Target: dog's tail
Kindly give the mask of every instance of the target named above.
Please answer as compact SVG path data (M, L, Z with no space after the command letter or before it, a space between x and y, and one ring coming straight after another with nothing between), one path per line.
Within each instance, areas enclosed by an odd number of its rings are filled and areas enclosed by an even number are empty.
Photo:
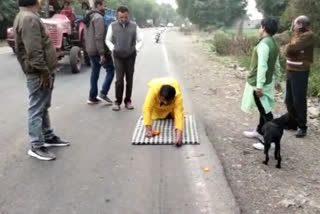
M265 144L264 141L265 140L263 140L259 138L258 137L258 141L262 144L264 145Z

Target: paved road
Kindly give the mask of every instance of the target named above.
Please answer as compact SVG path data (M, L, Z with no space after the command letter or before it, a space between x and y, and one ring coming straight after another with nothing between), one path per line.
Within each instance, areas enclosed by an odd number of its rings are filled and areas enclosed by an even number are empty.
M119 112L113 112L110 107L102 105L92 106L85 105L88 93L90 69L84 67L80 74L74 75L68 72L68 67L64 66L61 72L57 74L53 103L51 110L52 122L57 134L71 141L73 146L66 148L53 149L57 156L57 160L50 162L39 161L26 155L28 144L26 133L26 122L27 94L24 77L21 72L14 55L6 49L0 49L0 102L0 213L19 214L57 213L68 214L74 213L111 214L199 214L204 213L231 214L239 212L225 178L219 161L216 154L206 136L201 121L198 121L201 142L201 146L185 146L178 149L173 146L131 146L130 141L137 118L140 116L148 81L155 77L174 75L178 77L174 72L175 62L171 62L165 44L155 44L152 39L154 30L150 29L144 31L145 37L145 45L137 59L135 76L133 101L136 107L135 111L128 111L123 109ZM185 91L186 112L198 114L192 110L192 102ZM210 172L203 172L202 167L210 167ZM112 86L111 96L114 97L114 86Z

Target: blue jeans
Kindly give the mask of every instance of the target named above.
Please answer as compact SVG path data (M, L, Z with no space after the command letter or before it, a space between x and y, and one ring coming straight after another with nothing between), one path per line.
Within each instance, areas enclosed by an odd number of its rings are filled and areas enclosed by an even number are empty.
M37 148L42 147L46 139L51 139L55 136L52 128L51 127L49 113L48 109L51 105L51 100L54 81L54 77L53 76L50 83L50 87L46 88L42 88L40 85L41 81L39 77L36 77L31 79L27 79L27 85L29 93L28 119L28 131L30 143L33 148Z
M92 99L96 98L98 94L98 81L100 73L100 70L102 66L100 63L100 56L90 56L91 63L92 69L90 81L90 87L89 98ZM114 66L112 62L107 62L105 66L106 72L107 73L103 84L102 89L100 93L103 96L107 95L109 91L110 87L114 77L114 70L115 72Z

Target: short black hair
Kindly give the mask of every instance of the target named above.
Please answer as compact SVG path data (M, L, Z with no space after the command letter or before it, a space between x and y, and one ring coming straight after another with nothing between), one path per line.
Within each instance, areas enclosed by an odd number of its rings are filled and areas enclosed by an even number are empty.
M65 0L63 4L63 5L68 4L66 5L70 6L70 1L66 0Z
M21 7L28 7L36 5L38 2L37 0L18 0L18 6Z
M117 13L119 12L123 13L128 12L129 14L129 10L128 7L124 6L120 6L119 8L118 6Z
M160 90L160 96L161 96L167 101L172 101L174 98L176 94L176 92L175 88L169 85L163 85Z
M272 36L277 33L278 29L278 23L274 18L268 17L266 18L265 18L261 21L261 25L268 34Z
M103 5L104 1L105 0L95 0L94 5L95 9L96 8L99 6L97 5Z

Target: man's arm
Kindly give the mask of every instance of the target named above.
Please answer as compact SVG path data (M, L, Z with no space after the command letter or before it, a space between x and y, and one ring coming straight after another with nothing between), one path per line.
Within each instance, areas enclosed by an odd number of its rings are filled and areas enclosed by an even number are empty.
M94 19L92 24L93 24L94 29L95 33L95 40L96 46L100 56L104 56L105 54L104 38L105 34L105 26L103 18L99 16L99 18Z
M314 37L312 32L308 32L303 34L295 41L290 43L286 46L286 52L285 50L286 56L288 56L293 55L298 53L302 50L313 45L314 43Z
M276 61L275 68L274 77L275 75L275 83L277 84L281 82L281 75L282 77L281 72L281 68L280 66L279 55Z
M156 97L156 93L151 89L149 89L148 94L147 94L143 108L143 115L144 125L147 126L151 126L152 124L152 114L155 102Z
M176 133L175 143L177 146L181 146L182 145L184 124L184 112L183 99L181 94L176 98L175 102L174 113L174 117Z
M139 52L141 49L143 45L143 36L141 31L139 27L138 26L137 24L136 35L136 50Z
M112 29L112 25L110 24L108 28L106 37L105 42L111 52L114 50L114 44L112 42L112 38L113 34Z
M183 131L184 127L184 108L182 95L181 94L177 96L175 101L174 112L175 128L178 130Z
M146 136L148 137L152 137L152 114L155 102L156 96L156 92L151 89L149 89L148 94L147 94L143 108L143 119L144 125L146 128Z
M41 29L41 24L40 20L39 20L34 17L29 17L24 19L21 34L22 40L26 50L27 58L28 56L28 61L31 67L31 71L34 72L38 73L44 78L48 78L50 73L49 69L45 60L44 54L44 50L41 40L42 42Z

